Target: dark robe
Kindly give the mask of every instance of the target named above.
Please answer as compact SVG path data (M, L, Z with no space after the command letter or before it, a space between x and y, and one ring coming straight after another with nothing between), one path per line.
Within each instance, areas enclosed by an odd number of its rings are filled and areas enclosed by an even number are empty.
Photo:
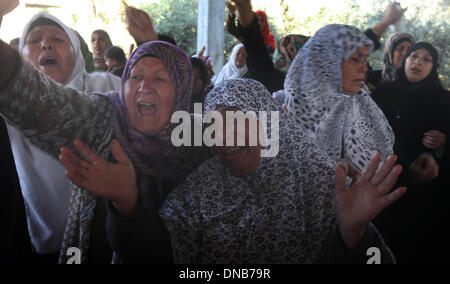
M448 202L450 195L449 177L450 173L449 161L450 117L450 93L427 78L422 82L413 84L406 80L404 76L397 83L382 84L375 90L373 97L386 116L395 133L396 141L394 149L399 158L398 162L405 168L395 188L399 186L407 186L408 190L402 198L383 211L375 220L375 224L392 250L399 263L432 263L449 262L447 258L450 235L448 231L450 218ZM434 155L440 166L440 173L437 179L429 182L418 184L414 182L414 178L408 174L408 169L418 156L424 152L428 152ZM422 142L425 133L431 130L437 130L447 135L447 142L444 153L438 155L433 151L425 147Z
M6 125L3 119L0 118L0 209L0 226L1 230L0 237L0 263L26 263L30 259L31 253L31 245L29 237L24 203L16 170Z

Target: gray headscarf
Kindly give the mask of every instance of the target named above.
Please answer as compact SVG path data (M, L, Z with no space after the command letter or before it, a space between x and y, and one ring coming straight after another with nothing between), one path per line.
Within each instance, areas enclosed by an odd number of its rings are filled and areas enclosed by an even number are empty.
M382 73L382 77L381 82L393 82L397 80L397 69L394 64L393 60L395 48L404 41L408 41L413 45L415 44L415 40L413 36L407 33L396 33L390 37L387 41L385 45L384 54L384 65Z
M343 93L342 86L342 62L362 46L368 46L371 50L374 44L358 29L351 26L334 24L323 27L307 42L297 55L286 77L284 91L288 97L287 108L299 126L303 128L314 140L323 152L336 162L345 159L351 161L362 170L365 169L376 152L380 152L384 158L393 153L394 135L383 113L373 101L366 86L362 87L357 94L349 95Z

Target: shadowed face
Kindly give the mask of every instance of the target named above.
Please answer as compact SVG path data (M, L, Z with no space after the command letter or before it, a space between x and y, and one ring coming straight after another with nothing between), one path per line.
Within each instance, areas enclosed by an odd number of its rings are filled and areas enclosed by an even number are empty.
M29 61L42 73L48 76L55 81L62 84L67 84L75 66L75 53L69 37L62 28L52 25L44 25L35 27L27 34L23 51L23 56Z
M261 152L262 148L258 142L258 146L250 146L250 135L258 135L258 129L250 129L251 125L248 119L245 122L245 128L239 131L237 121L234 122L234 132L227 131L227 125L226 112L234 112L239 110L237 108L223 107L218 107L216 110L222 114L223 120L223 146L215 146L216 151L220 159L238 176L245 176L250 174L257 169L261 161ZM231 138L234 146L226 146L226 139L227 137ZM238 146L238 136L245 142L245 146ZM257 127L260 127L259 123L256 123Z
M393 62L394 66L398 69L400 69L402 66L403 61L409 49L412 45L411 43L407 41L403 41L403 42L396 46L395 50L394 48L393 58Z
M367 46L363 46L356 51L343 61L342 66L342 89L345 94L349 95L356 94L360 89L365 80L367 71L367 61L369 54L369 49Z
M169 121L175 107L176 98L175 91L172 85L170 77L163 63L160 59L153 57L144 57L137 62L132 69L129 78L126 82L124 92L127 111L132 124L136 130L144 134L152 135L157 133L162 130Z
M241 68L245 66L246 65L247 57L247 53L245 47L241 47L237 53L236 56L235 60L235 64L237 68Z

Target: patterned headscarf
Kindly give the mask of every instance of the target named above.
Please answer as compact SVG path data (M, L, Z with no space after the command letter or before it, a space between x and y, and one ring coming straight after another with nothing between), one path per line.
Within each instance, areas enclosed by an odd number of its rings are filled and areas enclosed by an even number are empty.
M325 26L314 35L299 52L287 75L284 90L288 97L287 108L299 126L306 130L316 142L320 149L336 162L344 158L351 161L363 171L377 151L385 157L393 152L394 135L384 115L370 97L367 87L362 87L357 94L345 95L342 89L342 62L362 46L368 46L371 50L374 44L357 28L350 26L333 24Z
M298 52L310 38L306 36L298 34L292 34L284 37L280 40L276 50L273 56L274 67L282 72L287 73L288 70L296 56Z
M175 126L168 123L158 134L150 136L138 132L131 124L125 104L124 86L130 75L133 66L143 57L150 56L158 58L162 61L168 72L176 94L176 99L174 111L182 110L189 111L192 82L192 72L189 58L181 49L168 43L159 41L154 41L143 44L135 51L126 65L122 78L122 89L121 93L111 92L107 94L116 110L111 122L115 136L132 162L137 171L139 191L148 197L149 193L153 198L153 202L162 204L167 192L162 192L163 188L148 188L148 176L158 177L171 180L175 184L184 179L204 158L202 147L173 147L170 138L171 129ZM81 249L83 263L88 262L86 253L89 249L93 222L98 204L98 198L92 195L86 190L73 190L63 245L60 251L60 263L66 263L68 258L66 254L68 248L77 247Z
M160 212L171 234L176 262L183 263L317 263L328 262L327 258L330 239L335 231L336 217L333 207L334 181L334 174L331 161L327 158L281 108L262 84L251 79L232 79L219 84L208 96L205 103L205 112L215 110L217 105L237 107L246 113L253 110L257 115L262 111L267 112L267 133L270 137L272 127L279 126L279 152L277 156L269 158L261 158L261 162L256 171L244 177L238 177L216 156L206 161L198 168L176 189L170 194ZM279 112L279 125L271 123L271 111Z
M113 124L116 136L129 157L137 169L143 174L169 179L175 179L184 178L192 169L189 155L187 155L191 150L185 147L173 147L171 140L171 132L176 126L169 121L161 131L155 135L146 135L139 132L132 126L127 111L125 100L124 87L126 82L129 78L131 71L135 64L142 58L148 56L152 56L161 60L169 73L170 79L176 94L176 99L174 111L185 111L189 112L192 87L192 69L189 57L179 48L169 43L161 41L154 41L142 45L136 50L126 64L122 78L122 91L118 94L111 94L110 97L116 107L117 119Z
M397 80L397 69L394 64L393 60L395 48L402 42L407 41L411 43L411 45L415 44L415 40L413 36L407 33L396 33L390 37L387 41L385 45L384 54L384 65L382 73L382 82L393 82Z
M275 37L274 36L270 31L268 20L266 13L263 11L256 11L255 14L258 17L263 17L265 23L262 30L262 35L266 46L269 46L273 48L274 49L276 49Z

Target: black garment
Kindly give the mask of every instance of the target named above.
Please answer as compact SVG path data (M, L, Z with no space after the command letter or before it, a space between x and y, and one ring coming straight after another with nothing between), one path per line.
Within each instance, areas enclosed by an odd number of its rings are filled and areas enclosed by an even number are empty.
M0 209L0 226L1 230L0 239L0 263L28 263L31 256L31 244L27 227L25 207L16 170L6 125L3 119L0 118Z
M369 65L369 69L367 73L367 83L371 84L375 89L379 84L380 84L382 76L382 70L373 70Z
M176 187L176 183L172 181L155 178L151 178L148 192L139 192L137 208L133 215L129 217L124 217L119 214L111 203L108 204L107 233L109 243L114 250L118 255L121 263L126 263L165 264L173 263L173 257L170 236L159 214L160 209L166 196L162 196L163 200L158 200L158 194L151 194L157 192L164 192L168 193Z
M396 141L394 150L399 157L399 163L405 168L395 188L401 185L409 188L403 197L382 212L374 222L397 258L399 263L431 263L448 262L447 256L449 252L448 243L450 237L448 226L450 216L448 202L450 195L449 177L450 173L449 161L450 115L450 93L439 86L434 85L429 79L417 84L409 83L402 75L397 83L381 84L374 92L373 97L386 116L395 133ZM447 135L447 142L446 149L441 158L436 158L440 166L440 173L437 179L427 183L415 184L413 178L408 173L408 169L421 153L428 152L435 154L432 150L426 148L422 143L423 134L431 130L437 130Z
M253 20L248 28L243 28L239 23L235 36L242 41L245 46L248 55L247 60L248 74L247 78L256 80L262 83L269 91L271 93L284 89L285 74L274 67L272 58L269 54L259 27L256 16ZM365 31L366 36L374 42L374 51L380 48L381 45L377 36L371 29Z
M274 67L272 59L269 54L259 27L258 22L255 16L249 28L244 29L239 23L238 27L238 31L248 54L247 61L248 73L246 77L256 80L262 83L269 91L271 93L284 89L284 84L285 74Z
M5 121L0 118L0 211L0 226L1 230L0 237L0 264L56 264L58 259L58 254L51 254L47 255L39 254L33 252L27 224L25 205L15 165Z

